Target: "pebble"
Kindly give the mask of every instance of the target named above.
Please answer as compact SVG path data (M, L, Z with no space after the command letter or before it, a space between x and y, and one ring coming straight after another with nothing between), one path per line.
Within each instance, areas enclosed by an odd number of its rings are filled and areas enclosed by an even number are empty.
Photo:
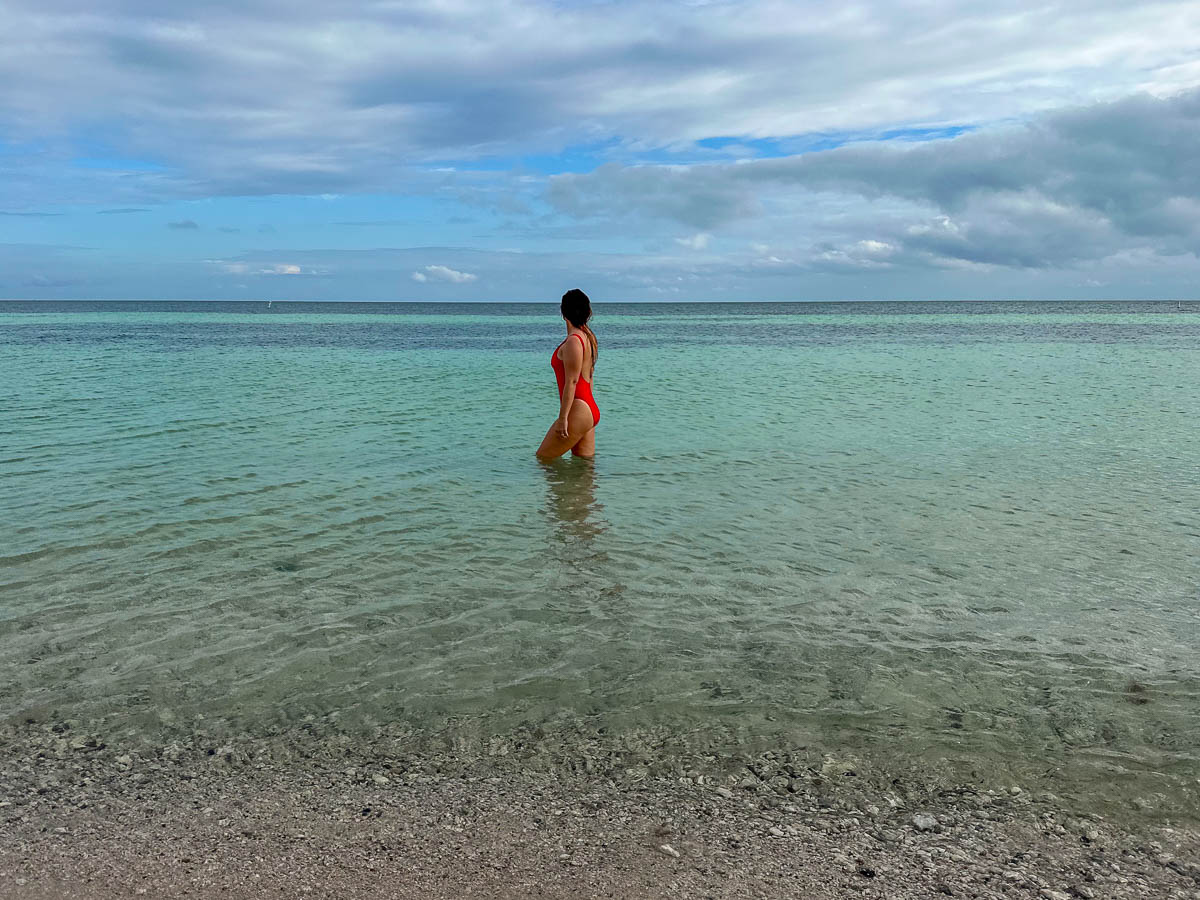
M1041 890L1039 896L1045 900L1071 900L1070 896L1063 892L1047 888Z
M923 832L930 831L938 827L939 824L936 818L927 814L918 814L914 816L912 821L917 830Z
M733 791L728 788L724 787L717 787L715 790L716 793L721 796L730 799L734 797Z
M377 785L385 785L390 783L390 779L383 775L378 773L372 774L372 781Z
M776 826L771 826L768 830L769 834L776 837L784 837L785 833L782 829Z
M839 760L830 756L826 756L821 768L822 775L846 775L854 772L856 768L855 764L847 760Z
M784 794L794 792L791 787L792 780L785 776L774 776L768 780L767 785L777 793Z
M677 859L681 857L681 853L669 844L663 844L658 847L659 851L666 855Z

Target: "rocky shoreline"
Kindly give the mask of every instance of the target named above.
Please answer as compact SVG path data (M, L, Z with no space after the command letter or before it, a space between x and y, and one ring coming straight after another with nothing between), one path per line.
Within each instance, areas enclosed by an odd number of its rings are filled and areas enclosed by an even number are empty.
M724 756L678 735L561 737L532 729L500 737L383 729L367 739L312 725L284 735L219 743L201 738L122 745L54 723L26 723L0 734L0 895L13 898L206 897L706 897L1047 898L1200 898L1200 829L1185 821L1148 817L1123 822L1078 810L1037 786L957 783L875 771L861 761L796 751ZM660 752L671 741L695 749L691 755Z

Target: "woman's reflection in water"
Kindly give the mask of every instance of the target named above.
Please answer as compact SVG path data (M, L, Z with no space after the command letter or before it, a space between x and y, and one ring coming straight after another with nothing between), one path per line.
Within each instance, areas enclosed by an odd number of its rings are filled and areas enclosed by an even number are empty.
M546 509L559 539L568 544L586 550L592 541L607 528L600 518L603 506L597 502L595 492L595 460L582 457L565 457L541 465L548 487Z

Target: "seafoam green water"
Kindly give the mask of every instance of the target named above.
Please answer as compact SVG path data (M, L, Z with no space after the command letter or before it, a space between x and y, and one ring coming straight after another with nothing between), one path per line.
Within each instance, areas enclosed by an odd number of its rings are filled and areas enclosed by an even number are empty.
M1200 306L1167 304L600 305L596 394L602 413L596 461L539 465L532 453L557 410L549 355L563 330L552 305L488 306L7 303L0 314L0 708L11 716L71 717L131 737L214 727L253 733L337 712L344 723L478 719L485 730L578 717L614 730L736 722L745 734L786 732L819 747L910 760L952 758L1017 774L1067 768L1099 792L1124 777L1163 797L1194 797L1200 756Z

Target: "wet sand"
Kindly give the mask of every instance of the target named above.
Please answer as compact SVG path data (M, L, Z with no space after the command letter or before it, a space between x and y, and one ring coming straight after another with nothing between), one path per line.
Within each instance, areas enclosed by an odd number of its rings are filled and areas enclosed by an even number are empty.
M691 763L669 776L637 759L598 756L595 745L569 765L560 759L533 772L512 743L492 744L492 754L477 755L453 744L401 751L397 742L307 732L220 745L201 739L125 748L51 723L12 729L0 737L0 896L8 898L219 897L459 898L876 897L1200 898L1200 831L1194 825L1152 817L1125 821L1072 811L1056 795L1012 785L948 784L861 770L853 760L825 756L819 764L799 764L798 756L769 752L738 762Z

